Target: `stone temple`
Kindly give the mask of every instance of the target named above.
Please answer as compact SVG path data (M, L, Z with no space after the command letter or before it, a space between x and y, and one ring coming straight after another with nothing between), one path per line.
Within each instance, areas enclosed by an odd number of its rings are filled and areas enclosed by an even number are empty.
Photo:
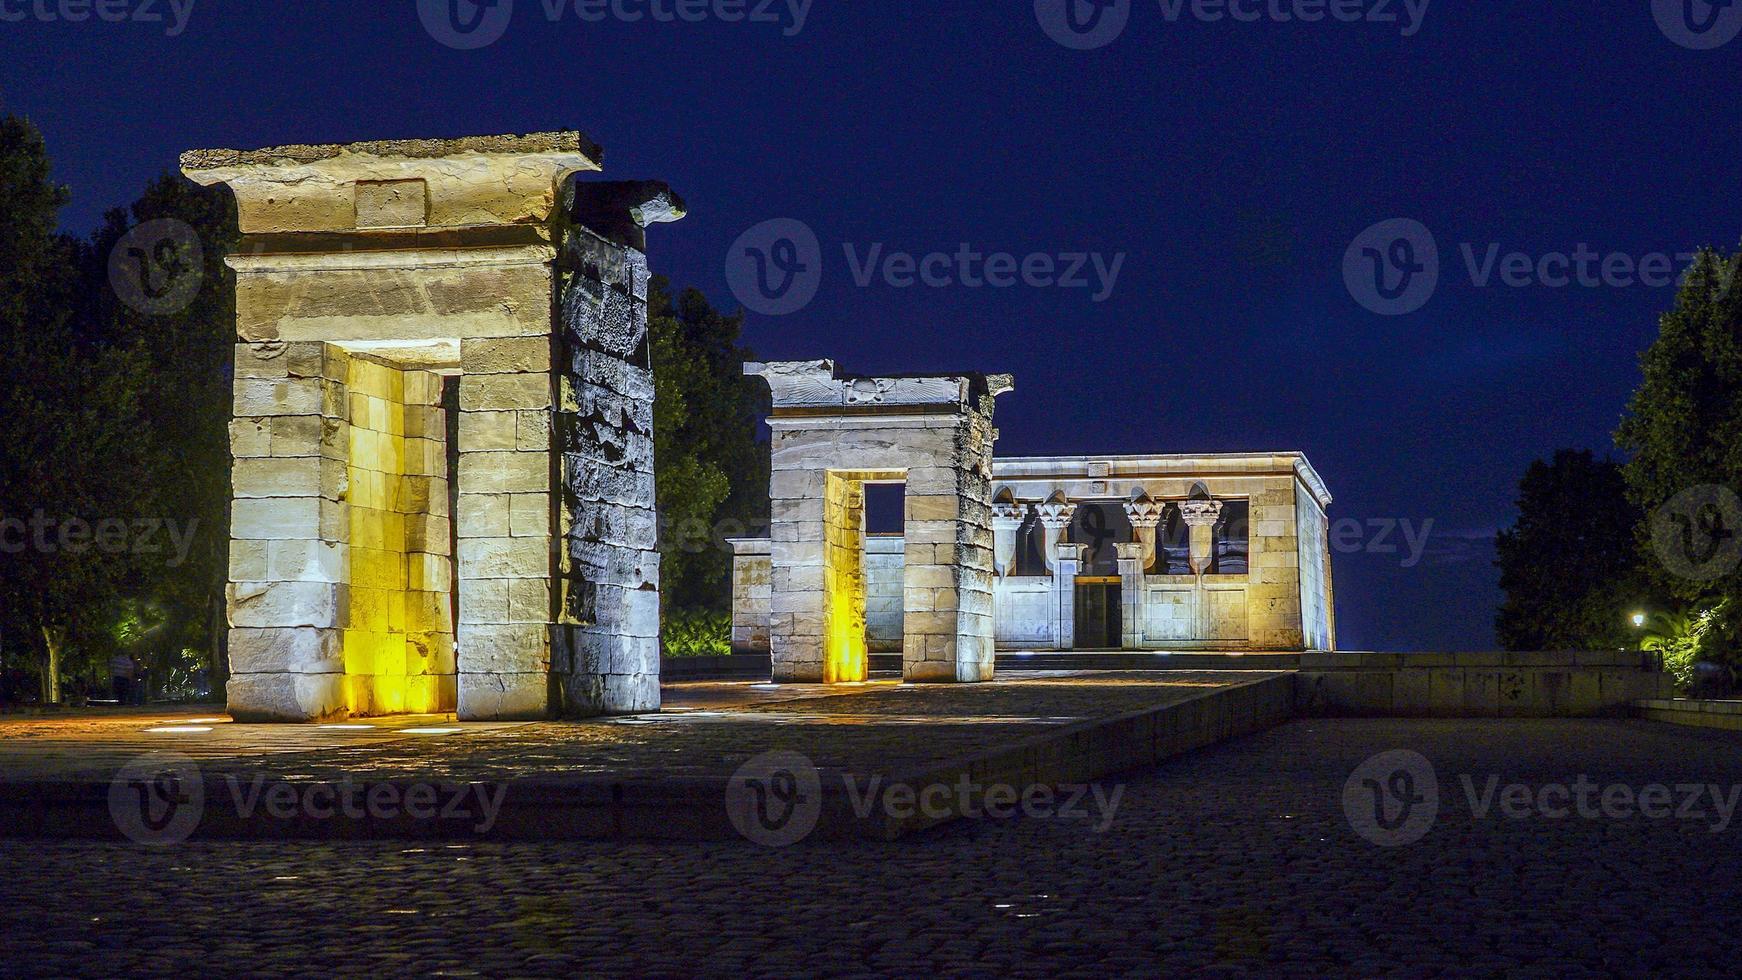
M1090 650L1244 652L1335 650L1326 486L1300 453L994 458L993 400L1014 387L1009 376L859 377L842 374L828 361L749 365L746 371L767 378L773 393L770 536L734 540L733 645L738 652L772 654L774 681L864 681L870 653L899 652L906 681L989 681L996 651ZM896 530L874 533L867 525L867 486L902 484Z
M321 721L401 713L451 713L470 721L644 713L660 709L660 629L645 227L683 217L683 204L663 183L591 181L602 154L578 132L528 135L187 152L180 163L189 178L234 190L244 240L228 261L238 276L232 528L228 594L231 712L238 721ZM1323 483L1300 454L994 459L994 402L1014 387L1008 375L855 377L821 361L748 365L773 391L770 537L735 541L733 646L771 654L775 682L862 682L872 654L899 652L904 679L918 683L992 680L997 650L1291 651L1335 648ZM868 501L896 484L903 488L896 533L870 526Z
M577 132L190 152L180 162L191 179L234 189L244 240L229 262L237 274L238 342L232 439L234 492L229 590L230 709L238 721L306 721L396 713L456 712L463 719L520 719L658 710L658 584L651 425L652 385L646 330L645 225L681 218L683 204L662 184L576 180L600 167L600 150Z

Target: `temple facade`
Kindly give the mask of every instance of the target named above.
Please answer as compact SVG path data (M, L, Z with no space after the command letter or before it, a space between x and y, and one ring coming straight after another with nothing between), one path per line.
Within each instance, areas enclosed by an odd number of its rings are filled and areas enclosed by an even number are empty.
M1327 487L1300 453L1002 458L991 455L990 394L978 410L969 402L974 379L880 379L840 376L829 362L752 366L774 384L774 466L770 536L734 540L733 645L738 652L772 654L776 681L860 679L868 652L900 652L908 681L988 679L995 651L1133 650L1140 651L1273 652L1335 649ZM892 453L896 426L937 426L939 404L978 414L978 439L938 439L925 458L863 460ZM902 485L894 529L867 523L866 482ZM891 395L936 383L939 401L902 404ZM934 641L929 631L958 626L953 644ZM954 499L935 503L938 480L946 475ZM997 377L982 389L993 394L1012 388L1009 378Z

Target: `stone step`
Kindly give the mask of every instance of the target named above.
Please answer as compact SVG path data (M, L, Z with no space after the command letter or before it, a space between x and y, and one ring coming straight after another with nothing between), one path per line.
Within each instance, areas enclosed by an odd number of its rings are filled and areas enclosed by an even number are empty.
M996 654L996 670L1001 672L1076 670L1117 671L1218 670L1294 670L1300 666L1300 655L1292 653L1210 653L1198 652L1176 653L1140 651L1062 651L1006 652ZM901 654L874 654L868 656L871 673L899 673L901 669Z

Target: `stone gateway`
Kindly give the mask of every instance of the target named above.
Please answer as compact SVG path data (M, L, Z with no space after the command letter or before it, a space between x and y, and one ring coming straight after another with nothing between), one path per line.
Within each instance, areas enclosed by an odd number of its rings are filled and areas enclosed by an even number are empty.
M238 337L232 446L235 463L229 597L230 711L240 721L311 721L395 713L453 712L470 721L657 711L659 586L651 428L652 380L646 334L645 225L681 218L684 206L663 184L576 181L574 175L599 169L600 150L577 132L532 135L188 152L181 167L193 180L234 189L244 240L229 262L237 274Z

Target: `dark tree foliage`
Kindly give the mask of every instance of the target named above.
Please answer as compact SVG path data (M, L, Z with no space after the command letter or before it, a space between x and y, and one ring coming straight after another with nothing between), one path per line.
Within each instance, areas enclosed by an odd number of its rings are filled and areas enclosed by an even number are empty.
M1734 511L1735 494L1742 494L1742 293L1735 288L1742 254L1726 256L1710 248L1700 250L1678 293L1674 308L1660 318L1658 337L1641 357L1642 379L1616 435L1618 445L1634 455L1624 471L1629 497L1645 516L1635 535L1653 583L1690 617L1712 610L1715 619L1696 645L1698 660L1742 668L1742 566L1730 558L1742 529L1737 513L1727 513L1714 494L1728 495ZM1667 526L1680 532L1653 540Z
M138 340L97 331L82 314L86 298L97 286L81 277L81 245L55 231L66 191L52 182L41 134L25 119L0 116L0 284L0 357L10 380L0 387L0 518L6 521L0 545L0 615L8 663L16 663L25 649L37 663L43 701L60 701L62 678L101 678L95 662L122 594L141 585L141 574L130 532L145 497L146 432L137 411L142 398Z
M1592 650L1625 648L1637 642L1628 616L1646 604L1646 588L1632 534L1641 513L1628 499L1620 465L1586 451L1559 450L1551 461L1533 461L1520 483L1517 524L1497 535L1497 561L1504 598L1495 623L1501 644L1508 650Z
M1634 393L1616 436L1618 445L1633 456L1624 471L1629 497L1645 515L1652 513L1686 491L1705 486L1721 486L1742 494L1742 294L1733 288L1742 256L1725 257L1707 248L1699 253L1680 290L1674 308L1660 318L1659 336L1641 357L1643 380ZM1647 562L1658 587L1684 602L1701 603L1742 594L1742 567L1716 578L1691 577L1660 561ZM1645 554L1652 554L1649 529L1641 525L1638 538Z
M146 395L140 402L141 431L150 459L149 506L153 514L192 532L192 545L185 555L167 548L152 554L152 600L162 620L149 653L160 659L188 648L202 651L215 683L226 674L224 588L227 576L231 487L228 424L231 415L235 333L234 275L223 260L240 239L233 196L223 188L203 188L178 175L163 175L127 210L110 210L87 250L82 272L87 282L107 286L109 260L123 234L144 223L162 220L185 222L198 242L198 255L185 255L186 267L173 270L175 276L200 276L198 290L184 308L163 312L145 313L121 301L113 288L87 288L89 321L111 339L135 343L139 358L134 366ZM168 673L158 663L157 677Z
M661 517L662 603L666 610L721 610L730 605L731 549L724 539L758 532L768 519L769 444L759 438L759 418L767 412L767 386L742 374L743 363L753 355L739 344L743 314L725 315L713 308L698 289L687 289L674 300L664 277L656 277L649 288L649 326L655 374L655 435L657 498Z

